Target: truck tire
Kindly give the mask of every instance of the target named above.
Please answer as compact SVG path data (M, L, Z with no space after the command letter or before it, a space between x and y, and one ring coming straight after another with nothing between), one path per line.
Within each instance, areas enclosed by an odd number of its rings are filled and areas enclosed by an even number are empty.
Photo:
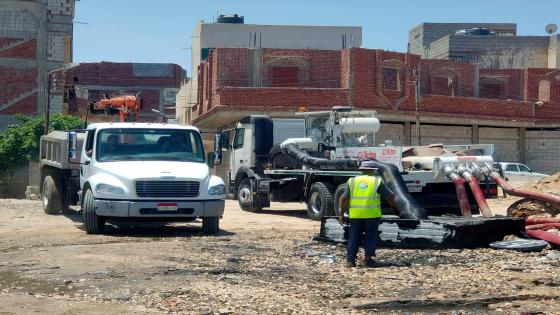
M203 217L202 220L202 225L203 233L208 235L212 235L220 233L219 232L219 217Z
M331 191L332 186L330 183L320 182L315 182L310 188L308 200L307 204L308 214L309 218L316 220L321 220L322 217L331 214L333 209L333 197Z
M245 178L239 183L237 192L238 200L239 204L242 210L252 212L258 212L262 210L262 206L255 201L254 195L254 191L252 183L249 178Z
M94 201L93 194L90 189L87 189L84 195L84 199L82 209L82 215L85 228L88 234L100 234L104 231L105 223L105 218L98 216L95 212Z
M59 186L56 182L56 175L50 174L43 177L41 194L42 206L45 213L50 215L59 214L62 209L62 197L61 190L59 190Z
M333 205L334 215L338 217L339 216L341 211L340 204L340 199L345 192L346 190L347 185L348 184L344 183L338 186L335 191L333 198Z

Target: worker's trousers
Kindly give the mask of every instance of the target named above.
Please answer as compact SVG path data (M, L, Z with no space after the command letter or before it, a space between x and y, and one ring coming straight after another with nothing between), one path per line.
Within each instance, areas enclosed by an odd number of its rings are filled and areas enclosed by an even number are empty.
M349 219L349 235L347 251L347 261L355 261L360 246L363 240L364 249L366 258L375 256L377 235L380 222L380 218L373 218L369 219Z

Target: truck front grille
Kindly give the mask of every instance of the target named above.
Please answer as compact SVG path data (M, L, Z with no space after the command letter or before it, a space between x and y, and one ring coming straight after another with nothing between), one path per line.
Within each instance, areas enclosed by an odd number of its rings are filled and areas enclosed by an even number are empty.
M174 198L195 197L199 195L199 189L200 183L196 181L137 181L135 185L136 189L136 194L140 197L170 197Z

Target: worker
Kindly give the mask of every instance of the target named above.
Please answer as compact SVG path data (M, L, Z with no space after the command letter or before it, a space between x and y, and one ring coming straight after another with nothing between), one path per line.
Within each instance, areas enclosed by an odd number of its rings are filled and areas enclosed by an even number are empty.
M348 212L349 224L349 237L347 251L347 267L356 267L356 259L360 244L364 242L364 264L367 268L376 266L373 259L375 255L378 230L382 214L381 207L381 196L389 199L391 195L385 185L383 185L381 176L375 175L375 164L370 161L363 161L359 168L364 175L351 178L348 180L346 189L341 198L341 211L339 219L342 225L346 222L345 213ZM391 206L393 200L387 200Z

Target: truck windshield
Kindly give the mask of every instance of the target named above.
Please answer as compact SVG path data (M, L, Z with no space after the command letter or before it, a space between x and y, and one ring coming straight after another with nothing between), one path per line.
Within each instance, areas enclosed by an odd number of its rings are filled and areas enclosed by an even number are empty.
M203 146L199 133L192 130L170 129L162 129L117 128L113 129L106 129L99 131L97 138L96 149L96 159L101 162L118 161L171 161L194 162L205 162Z

